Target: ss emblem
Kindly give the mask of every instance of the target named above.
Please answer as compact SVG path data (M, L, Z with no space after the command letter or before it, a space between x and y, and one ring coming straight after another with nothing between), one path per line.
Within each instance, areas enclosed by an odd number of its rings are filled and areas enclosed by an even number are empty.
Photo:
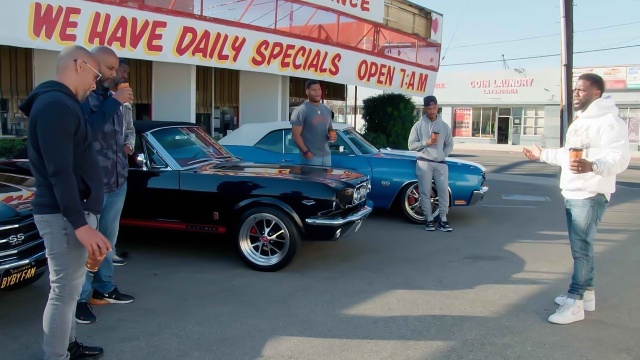
M21 233L16 235L11 235L8 239L9 243L12 245L17 245L22 243L25 237L24 234Z

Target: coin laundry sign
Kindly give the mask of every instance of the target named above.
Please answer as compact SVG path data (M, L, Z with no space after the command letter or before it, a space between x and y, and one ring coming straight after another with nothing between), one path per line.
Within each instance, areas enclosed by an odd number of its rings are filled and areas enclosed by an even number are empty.
M329 44L311 42L237 26L230 26L193 19L188 19L88 1L70 0L52 0L48 1L13 1L10 11L0 12L0 44L25 47L26 43L35 48L58 51L68 45L77 44L90 48L100 45L110 46L120 56L129 58L207 66L319 79L345 84L365 86L417 96L432 92L435 85L436 72L427 67L419 68L376 56L338 48ZM373 11L374 1L345 0L343 5L356 6ZM383 4L382 0L375 0L376 4Z

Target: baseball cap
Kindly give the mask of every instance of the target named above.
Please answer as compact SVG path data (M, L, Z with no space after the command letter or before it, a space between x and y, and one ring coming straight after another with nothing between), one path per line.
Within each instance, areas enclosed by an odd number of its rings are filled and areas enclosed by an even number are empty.
M430 106L432 102L433 103L436 105L438 104L438 102L436 97L432 95L424 97L423 101L423 105L426 106Z

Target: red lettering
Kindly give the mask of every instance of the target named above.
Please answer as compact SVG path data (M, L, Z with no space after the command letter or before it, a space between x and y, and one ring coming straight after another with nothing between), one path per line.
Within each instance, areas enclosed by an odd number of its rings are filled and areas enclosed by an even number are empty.
M49 4L45 5L44 10L42 3L37 2L32 5L32 11L33 13L31 17L32 21L31 27L31 33L33 40L41 38L43 30L44 31L44 35L47 40L51 40L52 39L57 26L63 13L63 8L60 6L55 7Z
M107 46L111 47L115 45L120 49L124 49L127 45L128 25L128 19L122 16L117 19L113 29L110 33L107 42Z
M262 66L266 61L267 57L266 52L269 48L270 44L268 40L262 40L257 44L255 49L254 51L254 55L250 61L251 64L256 67Z
M75 30L78 26L78 21L72 20L72 16L75 17L79 16L81 13L81 8L69 7L65 9L63 20L60 27L59 36L60 41L64 43L75 43L77 39L77 35L74 33L70 33L71 30Z
M224 34L218 47L218 49L216 57L218 61L226 61L230 58L229 55L225 54L224 51L230 35Z
M102 14L99 12L95 12L92 18L90 29L88 33L86 42L90 45L105 45L111 17L110 14L104 14L104 19L102 19Z
M307 48L303 46L300 46L295 52L293 57L292 66L295 70L299 70L302 68L303 64L295 62L298 58L299 60L302 55L303 57L306 52Z
M367 78L368 68L368 64L367 60L362 60L358 65L357 73L357 77L359 81L363 81L364 82L368 81Z
M140 27L138 24L139 20L134 17L132 20L131 27L129 43L130 48L136 49L142 41L149 28L150 24L149 20L143 20Z
M221 42L222 34L220 33L216 33L212 43L212 45L209 51L208 56L209 59L213 59L215 55L215 53L219 46L220 40Z
M418 83L418 89L416 89L420 92L425 92L426 90L428 80L429 76L428 74L421 73L419 74Z
M319 72L320 61L320 57L321 55L319 50L315 50L311 59L308 65L307 70L313 71L317 73Z
M148 52L159 53L163 52L163 45L160 43L156 43L157 41L161 41L163 36L162 33L167 27L167 21L152 21L151 28L147 40L146 45L146 49Z
M205 30L199 37L196 42L196 43L191 52L191 55L195 57L199 57L204 59L207 55L210 44L211 34L208 30Z
M295 50L296 46L292 44L287 44L285 47L281 60L280 64L280 68L291 68L292 66L292 61L293 53L291 53Z
M231 44L231 51L233 52L232 63L236 63L238 59L240 54L244 47L246 43L246 38L244 37L234 36L234 37Z
M339 64L342 58L341 54L337 53L339 54L336 54L331 58L330 65L328 72L331 76L335 76L339 74L340 68L339 69Z
M188 26L183 26L181 30L175 45L174 50L176 55L180 57L184 56L193 46L197 39L197 31L194 27Z
M275 42L271 47L271 48L267 62L267 66L271 65L271 64L283 54L284 50L284 44L280 42Z

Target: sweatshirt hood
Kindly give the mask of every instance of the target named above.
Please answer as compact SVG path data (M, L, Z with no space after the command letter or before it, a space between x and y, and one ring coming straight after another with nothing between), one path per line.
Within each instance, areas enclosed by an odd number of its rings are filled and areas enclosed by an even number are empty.
M587 119L588 118L599 118L610 114L617 118L619 111L613 99L609 96L605 98L600 98L596 100L582 113L578 112L577 115L581 118Z
M46 81L37 86L19 106L19 109L29 118L32 109L37 99L44 94L51 92L59 92L64 94L70 97L76 101L78 101L76 95L72 92L70 88L64 84L58 81L54 80L49 80L51 81Z

